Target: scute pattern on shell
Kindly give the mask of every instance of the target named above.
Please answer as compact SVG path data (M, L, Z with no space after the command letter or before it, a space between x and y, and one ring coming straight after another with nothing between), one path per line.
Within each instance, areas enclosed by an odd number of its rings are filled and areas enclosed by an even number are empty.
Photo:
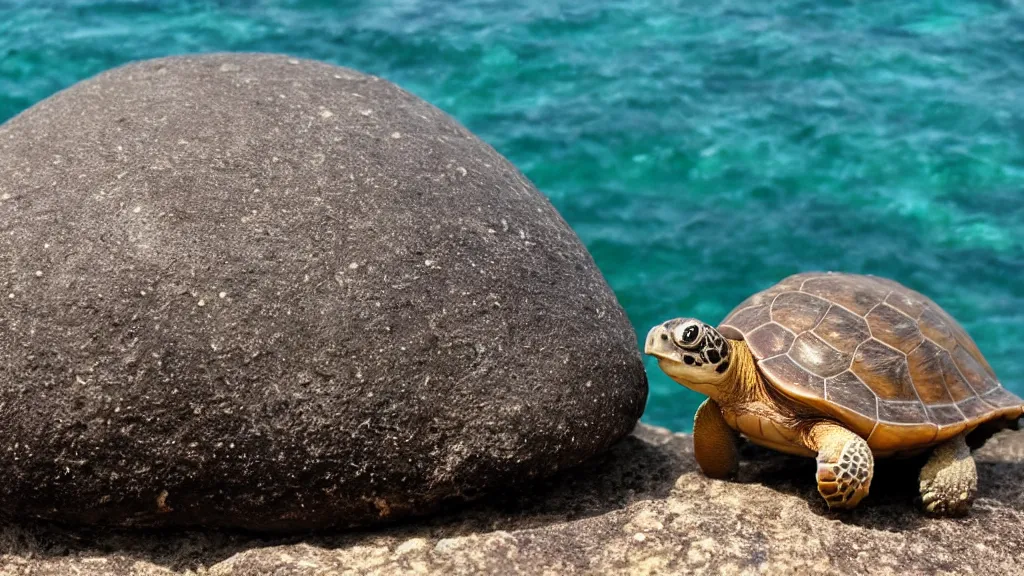
M1024 401L1004 388L972 339L953 318L928 298L893 281L871 276L835 273L807 273L791 276L740 303L721 323L718 330L728 338L745 340L766 378L784 394L830 414L867 439L874 449L899 450L937 443L989 420L1020 417L1024 411Z

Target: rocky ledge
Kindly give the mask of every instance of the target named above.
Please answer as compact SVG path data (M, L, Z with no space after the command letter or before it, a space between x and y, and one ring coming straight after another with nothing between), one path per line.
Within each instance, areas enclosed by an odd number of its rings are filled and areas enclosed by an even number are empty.
M690 436L641 425L630 436L599 458L536 486L531 492L511 494L414 524L373 531L272 539L223 532L209 533L97 534L65 531L49 526L6 526L0 529L0 575L127 574L550 574L593 573L669 574L684 573L729 574L1024 574L1019 560L1024 554L1024 433L1008 432L998 435L976 453L981 481L979 498L970 517L961 520L935 519L922 516L914 506L915 481L914 462L882 465L864 508L848 514L829 513L814 491L812 460L786 457L748 446L737 483L705 479L694 466Z

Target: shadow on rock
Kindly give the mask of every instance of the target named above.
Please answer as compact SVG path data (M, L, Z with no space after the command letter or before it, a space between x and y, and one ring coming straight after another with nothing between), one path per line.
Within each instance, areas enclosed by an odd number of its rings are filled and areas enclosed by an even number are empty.
M811 513L845 523L874 529L898 532L917 529L930 518L920 508L918 474L927 459L926 455L905 459L881 459L876 461L876 468L870 494L857 509L849 511L831 511L817 492L815 481L815 464L814 459L785 455L748 443L743 446L741 470L737 482L759 484L805 501ZM978 501L993 499L1019 509L1024 508L1024 496L1010 487L1018 486L1024 478L1024 462L1004 459L995 460L989 455L1007 434L993 440L992 445L976 452L979 483ZM976 505L969 516L975 518L986 513L983 505Z
M356 545L369 538L387 535L404 540L412 538L450 538L484 532L527 529L599 515L623 508L633 501L644 499L666 500L675 481L692 461L676 451L667 450L630 435L604 453L567 472L467 504L450 504L437 515L377 529L311 533L283 536L220 530L210 531L153 530L131 532L59 526L51 523L0 523L0 555L40 558L79 556L118 555L130 566L132 560L141 560L175 570L195 569L212 565L249 549L302 543L325 548L338 548Z
M554 521L563 522L603 514L626 507L629 503L639 500L662 500L667 498L679 476L696 468L692 458L685 454L651 444L635 436L629 436L606 453L574 469L503 496L495 496L460 514L458 519L465 524L468 517L477 517L483 524L473 527L467 525L466 529L526 529L532 524L541 525Z
M304 555L344 564L363 549L379 550L391 562L399 562L413 542L427 559L438 562L436 573L448 573L446 542L503 542L510 538L526 549L534 545L558 556L585 548L594 552L610 540L629 538L629 547L648 540L633 540L637 531L678 535L678 546L692 546L694 538L730 538L744 543L737 550L749 550L752 541L817 538L816 543L858 538L863 546L877 546L875 533L888 532L887 538L926 543L1002 523L1016 524L1024 506L1019 487L1024 474L1024 436L1000 435L976 453L980 479L979 499L967 520L932 520L916 508L917 476L922 460L879 460L870 496L858 510L830 513L815 489L813 459L786 456L750 445L744 447L740 476L733 482L713 480L701 475L693 458L691 437L640 425L634 433L608 451L567 472L468 504L452 504L434 516L370 530L273 536L220 531L102 532L45 525L0 525L0 557L54 564L59 575L77 559L102 558L108 574L128 572L137 560L178 571L207 568L233 557L265 568L282 565ZM854 561L828 544L837 563ZM233 573L232 560L221 565L217 574ZM945 542L942 546L959 546L958 541Z

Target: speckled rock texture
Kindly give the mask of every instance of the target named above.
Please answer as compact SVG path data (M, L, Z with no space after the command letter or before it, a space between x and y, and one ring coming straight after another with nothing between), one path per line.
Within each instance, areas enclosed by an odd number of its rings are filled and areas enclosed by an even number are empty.
M646 381L633 330L589 254L549 202L507 161L441 111L381 79L326 64L267 55L215 55L150 61L119 68L56 94L0 128L0 514L89 525L231 527L273 531L363 525L431 511L448 499L463 500L564 469L603 451L630 432L646 403Z
M750 575L767 574L1024 575L1024 432L1002 432L977 452L981 488L971 516L963 519L936 519L923 516L913 503L918 462L880 461L871 495L853 513L828 513L814 486L814 460L784 456L747 445L737 483L707 479L696 469L690 437L642 425L608 453L523 491L507 494L413 524L373 531L281 539L259 539L224 533L197 533L113 535L70 533L43 526L0 528L0 575L127 574L281 575L544 574L667 574Z

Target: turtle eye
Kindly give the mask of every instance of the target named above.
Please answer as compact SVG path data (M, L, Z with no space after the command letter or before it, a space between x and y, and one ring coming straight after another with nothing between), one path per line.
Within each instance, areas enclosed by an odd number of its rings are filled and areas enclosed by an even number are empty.
M699 326L695 324L691 324L684 327L681 331L677 331L676 334L677 343L682 346L687 347L692 347L697 341L701 333Z

